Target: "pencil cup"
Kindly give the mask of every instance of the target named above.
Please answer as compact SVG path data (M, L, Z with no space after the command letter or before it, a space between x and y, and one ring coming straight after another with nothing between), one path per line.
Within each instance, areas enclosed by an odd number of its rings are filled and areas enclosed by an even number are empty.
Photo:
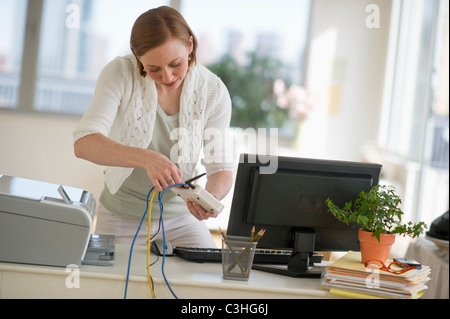
M249 279L250 271L252 267L257 242L252 242L249 237L228 236L226 240L222 239L222 258L223 278L226 279L246 281Z

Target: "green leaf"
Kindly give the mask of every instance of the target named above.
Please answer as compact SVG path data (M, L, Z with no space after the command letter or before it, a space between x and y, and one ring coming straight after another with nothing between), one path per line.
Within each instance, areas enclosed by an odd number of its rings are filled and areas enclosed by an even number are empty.
M355 199L345 204L343 208L340 208L335 205L332 199L327 198L325 202L330 212L339 220L345 223L355 223L360 225L366 231L373 232L375 237L379 240L381 234L393 233L412 236L413 238L418 236L425 231L426 226L422 221L415 225L411 222L404 224L401 223L403 212L400 207L401 201L400 197L396 194L394 186L377 185L367 192L361 191Z

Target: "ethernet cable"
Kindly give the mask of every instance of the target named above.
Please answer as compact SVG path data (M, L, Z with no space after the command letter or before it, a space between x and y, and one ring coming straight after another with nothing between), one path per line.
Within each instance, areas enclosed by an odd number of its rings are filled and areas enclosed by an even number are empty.
M131 265L132 253L135 241L139 232L146 215L148 211L149 202L148 201L150 194L153 192L154 188L155 187L152 187L147 196L147 206L145 211L142 217L139 225L131 245L128 263L126 279L125 290L124 295L124 299L126 299L127 295L128 284L129 278L130 267Z

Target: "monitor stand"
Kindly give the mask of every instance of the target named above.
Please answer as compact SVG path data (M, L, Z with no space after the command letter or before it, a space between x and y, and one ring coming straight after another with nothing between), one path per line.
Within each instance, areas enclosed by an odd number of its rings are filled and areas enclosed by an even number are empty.
M289 258L287 267L279 268L281 267L276 267L253 265L252 269L293 277L314 278L320 278L325 267L321 266L314 266L314 263L321 263L324 256L314 253L315 239L315 232L311 229L299 228L294 233L294 250Z

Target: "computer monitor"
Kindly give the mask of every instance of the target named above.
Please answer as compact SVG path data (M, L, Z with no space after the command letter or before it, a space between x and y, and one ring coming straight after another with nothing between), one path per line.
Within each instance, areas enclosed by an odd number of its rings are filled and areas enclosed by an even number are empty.
M325 204L326 198L331 198L338 206L342 206L347 202L355 199L361 191L368 191L379 182L381 168L380 164L263 155L253 154L241 154L236 177L234 192L227 231L227 235L249 236L253 225L258 229L265 228L266 232L257 244L259 248L292 250L288 263L282 267L266 267L255 264L253 268L295 277L319 277L323 269L313 264L322 262L322 257L316 251L359 251L359 242L357 236L359 226L346 224L339 221L329 212Z

